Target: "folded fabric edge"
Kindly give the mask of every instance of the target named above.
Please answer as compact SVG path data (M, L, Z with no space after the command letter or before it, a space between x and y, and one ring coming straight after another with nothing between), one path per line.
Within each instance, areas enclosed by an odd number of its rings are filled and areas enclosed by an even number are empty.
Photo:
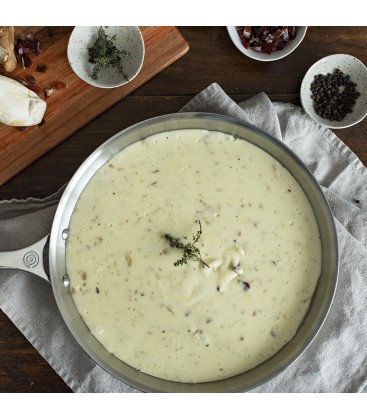
M39 204L40 204L54 200L58 200L61 196L65 189L67 185L67 183L66 183L55 192L50 195L43 198L30 197L23 199L17 199L15 198L7 200L2 200L0 201L0 205L5 205L5 206L17 204L22 205L30 203Z

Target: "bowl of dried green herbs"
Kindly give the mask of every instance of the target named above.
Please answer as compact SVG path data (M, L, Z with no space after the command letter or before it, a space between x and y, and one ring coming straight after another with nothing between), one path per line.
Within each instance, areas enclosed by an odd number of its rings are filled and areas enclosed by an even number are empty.
M101 88L115 88L123 85L129 82L135 78L141 70L144 60L145 51L144 40L140 29L136 26L76 26L73 31L70 37L67 50L67 54L70 66L77 75L88 84Z

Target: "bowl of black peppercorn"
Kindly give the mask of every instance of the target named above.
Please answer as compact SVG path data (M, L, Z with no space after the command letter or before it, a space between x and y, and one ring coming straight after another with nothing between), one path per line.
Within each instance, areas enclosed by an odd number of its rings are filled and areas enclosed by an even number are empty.
M335 54L323 58L312 65L305 75L302 82L300 94L301 102L303 109L315 122L333 129L339 129L349 127L363 120L367 114L367 68L358 58L345 54Z

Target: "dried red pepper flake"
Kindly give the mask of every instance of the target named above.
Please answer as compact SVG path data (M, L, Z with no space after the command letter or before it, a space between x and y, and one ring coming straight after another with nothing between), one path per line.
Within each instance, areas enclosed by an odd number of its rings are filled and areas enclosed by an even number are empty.
M22 55L21 57L22 65L22 66L25 70L25 68L29 68L32 64L33 62L29 56L27 55Z
M24 77L26 78L24 79L18 79L18 82L22 84L24 86L31 90L37 94L41 91L41 88L36 84L36 80L33 76L29 75Z
M17 38L15 45L15 52L19 54L21 58L23 68L28 68L32 65L32 61L29 54L33 53L38 56L41 52L40 45L40 41L34 38L34 34L29 34L25 37L21 38Z
M297 30L295 26L237 26L236 28L242 44L247 49L251 49L261 53L270 54L274 51L283 50L287 43L295 38L297 34Z
M38 65L36 69L37 72L41 73L45 73L48 69L47 65L41 64L43 65Z
M34 92L38 95L41 90L42 89L38 86L36 85L32 85L30 84L26 87L30 90Z
M26 76L25 77L25 78L28 83L29 84L33 86L34 85L36 85L36 78L35 80L34 76L30 75Z
M23 38L17 38L15 45L15 51L21 55L28 54L32 51L28 48L27 41Z
M26 35L26 40L28 48L30 48L34 53L34 54L38 55L41 53L40 46L40 41L36 39L35 38L33 34L30 33Z
M61 90L67 88L68 88L67 84L63 82L57 82L53 84L52 87L57 90Z

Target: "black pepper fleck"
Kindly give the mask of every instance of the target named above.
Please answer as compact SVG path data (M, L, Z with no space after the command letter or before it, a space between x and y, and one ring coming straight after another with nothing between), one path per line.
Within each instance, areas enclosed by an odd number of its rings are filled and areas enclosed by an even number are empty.
M250 284L246 281L240 279L239 281L238 279L238 283L243 290L245 291L249 289L250 289Z

